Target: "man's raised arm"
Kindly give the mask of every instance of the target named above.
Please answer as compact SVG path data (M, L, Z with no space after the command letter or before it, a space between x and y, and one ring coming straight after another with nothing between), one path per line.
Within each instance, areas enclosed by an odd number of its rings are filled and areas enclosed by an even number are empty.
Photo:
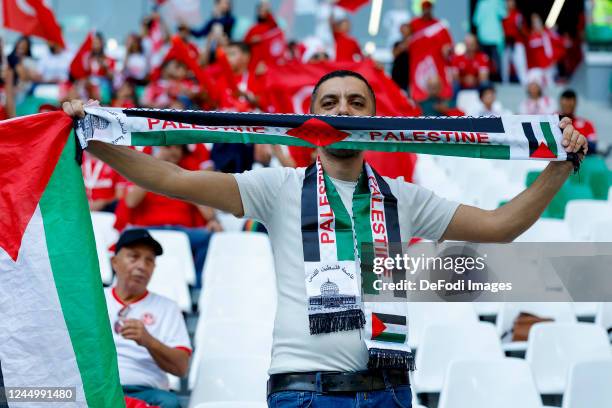
M119 146L90 140L87 150L119 172L124 177L147 190L160 194L192 202L196 204L209 206L241 217L244 212L238 185L233 175L210 171L189 171L171 163L163 161L125 146ZM81 101L75 100L63 103L63 109L69 116L82 118L84 114L84 106Z
M572 163L567 161L551 162L531 186L502 207L490 211L466 205L459 206L442 238L444 240L448 239L475 242L511 242L534 224L570 175L573 167ZM584 149L582 154L586 154L588 147L586 138L575 130L568 118L563 118L559 125L563 130L563 143L566 151L576 153Z

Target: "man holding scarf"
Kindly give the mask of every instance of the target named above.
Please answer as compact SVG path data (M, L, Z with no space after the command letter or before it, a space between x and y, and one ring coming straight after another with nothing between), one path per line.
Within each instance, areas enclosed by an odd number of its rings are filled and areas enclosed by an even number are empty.
M410 407L412 399L408 375L414 364L407 340L405 302L363 302L360 265L361 242L382 243L382 250L389 255L389 243L409 240L413 235L438 241L447 239L481 242L510 242L536 221L572 171L572 162L551 162L531 186L503 207L489 211L448 201L421 187L399 180L379 176L364 160L362 151L320 148L318 160L308 168L267 168L236 174L188 171L125 147L91 141L87 150L111 165L125 177L146 189L262 221L268 230L274 251L278 298L267 401L271 407L315 406L320 407ZM365 79L352 71L335 71L323 76L313 90L311 113L323 115L372 116L376 113L375 95ZM563 119L559 125L563 130L563 144L568 152L587 151L586 139L573 128L569 119ZM84 113L82 101L64 103L64 111L73 116L82 117ZM386 324L395 328L392 333L379 329Z

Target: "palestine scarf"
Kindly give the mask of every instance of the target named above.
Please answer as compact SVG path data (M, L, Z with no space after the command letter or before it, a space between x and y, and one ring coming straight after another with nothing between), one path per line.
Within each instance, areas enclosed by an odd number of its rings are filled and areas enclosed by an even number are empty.
M369 355L368 367L373 368L397 368L414 369L414 360L407 342L407 301L383 301L383 297L374 288L374 281L379 279L370 268L362 268L363 244L373 245L375 255L384 257L393 256L390 250L391 243L401 243L397 202L385 180L365 163L352 197L352 220L333 183L322 168L321 161L317 158L316 162L305 170L301 200L301 224L310 331L312 335L365 328L365 340ZM362 294L370 295L367 302Z
M570 160L577 164L577 154L566 153L561 143L562 133L558 126L559 115L511 115L499 117L366 117L190 111L85 107L86 117L77 124L77 135L82 147L86 147L89 140L97 140L120 145L146 146L225 142L230 143L256 143L311 147L328 146L332 148L420 153L490 159Z

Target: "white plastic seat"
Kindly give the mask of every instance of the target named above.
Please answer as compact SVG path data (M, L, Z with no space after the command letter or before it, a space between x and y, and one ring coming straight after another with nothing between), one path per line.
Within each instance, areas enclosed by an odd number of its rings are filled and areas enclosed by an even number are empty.
M532 326L529 336L527 350L525 358L531 367L538 391L542 394L562 394L566 386L568 370L572 363L582 360L597 358L604 358L611 357L610 347L607 335L601 326L589 323L577 323L571 324L550 322L548 323L538 323Z
M583 361L573 364L569 371L568 384L563 397L562 408L607 408L612 407L612 358L586 361Z
M115 217L114 213L92 211L91 213L91 217L100 269L101 277L103 284L110 285L113 279L113 274L110 261L111 254L108 248L113 245L118 238L118 232L114 229Z
M603 221L596 224L592 226L592 242L612 242L612 219L607 221ZM612 209L612 205L609 205L611 209Z
M173 268L176 272L182 274L186 283L194 285L196 281L195 269L189 239L186 233L181 231L163 230L158 230L152 229L148 231L160 244L164 250L164 254L157 258L157 262L170 255L176 263Z
M447 371L438 407L443 408L541 408L542 404L534 383L529 366L524 360L512 358L490 360L458 360L451 362Z
M575 237L577 241L593 241L593 228L598 224L605 221L612 221L612 208L607 202L599 200L591 200L581 199L579 200L572 200L567 203L565 215L571 234Z
M518 237L516 238L514 242L570 242L574 241L567 225L563 220L541 218L534 223L530 228Z
M478 323L463 325L441 325L435 324L429 325L425 328L420 346L416 358L416 369L414 373L414 391L420 393L437 393L441 391L446 371L450 362L457 359L504 359L504 354L494 326L490 323Z
M612 329L612 302L602 302L598 304L596 313L595 318L595 324L596 324L602 327L607 331Z
M269 358L271 354L273 324L272 320L266 321L239 322L226 319L215 319L209 320L199 319L194 338L194 349L189 376L189 386L191 390L195 386L199 363L205 356L221 357L234 355L238 352L242 355Z
M502 302L473 302L473 307L478 316L492 316L496 317L501 309Z
M474 90L460 90L457 94L457 100L456 104L458 109L462 110L464 112L468 115L475 115L480 105L480 100L479 96L478 91Z
M408 327L409 346L413 349L417 349L421 343L422 335L425 328L428 324L450 324L461 325L474 324L478 322L478 318L471 303L463 302L408 302Z
M567 302L507 302L503 303L497 318L496 324L498 335L502 340L502 348L507 351L525 351L527 347L527 341L511 342L510 340L512 336L511 331L515 320L521 312L530 313L542 318L552 318L555 322L572 323L576 323L576 316L571 303Z
M238 402L211 402L199 404L193 408L267 408L268 406L266 402L253 402L242 401Z
M172 254L168 253L163 256L156 259L156 265L150 281L147 287L150 291L167 297L176 302L182 311L187 312L191 310L192 304L191 298L188 286L183 277L182 272L175 270L176 264L180 264L180 260Z
M190 408L200 403L207 402L220 401L243 401L266 402L266 383L268 378L267 371L269 367L270 359L261 357L252 357L244 355L238 355L234 357L217 357L203 358L199 364L196 383L191 395Z
M589 319L593 319L596 315L598 307L598 302L572 302L572 305L577 318ZM593 320L588 320L591 321Z
M250 291L250 293L242 293L241 297L229 290L215 288L210 290L206 290L201 294L200 309L200 314L201 318L210 319L232 319L238 321L265 320L273 320L276 308L276 293L273 287L262 287Z

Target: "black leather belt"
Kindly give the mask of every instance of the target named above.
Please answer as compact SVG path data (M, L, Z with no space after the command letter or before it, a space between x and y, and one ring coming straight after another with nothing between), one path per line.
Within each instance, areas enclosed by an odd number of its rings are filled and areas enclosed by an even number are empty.
M371 370L356 372L318 372L275 374L270 375L267 385L267 390L268 396L276 392L285 391L306 391L324 393L363 392L381 390L386 389L388 385L393 387L403 385L409 385L409 372L406 370L391 369L387 370Z

